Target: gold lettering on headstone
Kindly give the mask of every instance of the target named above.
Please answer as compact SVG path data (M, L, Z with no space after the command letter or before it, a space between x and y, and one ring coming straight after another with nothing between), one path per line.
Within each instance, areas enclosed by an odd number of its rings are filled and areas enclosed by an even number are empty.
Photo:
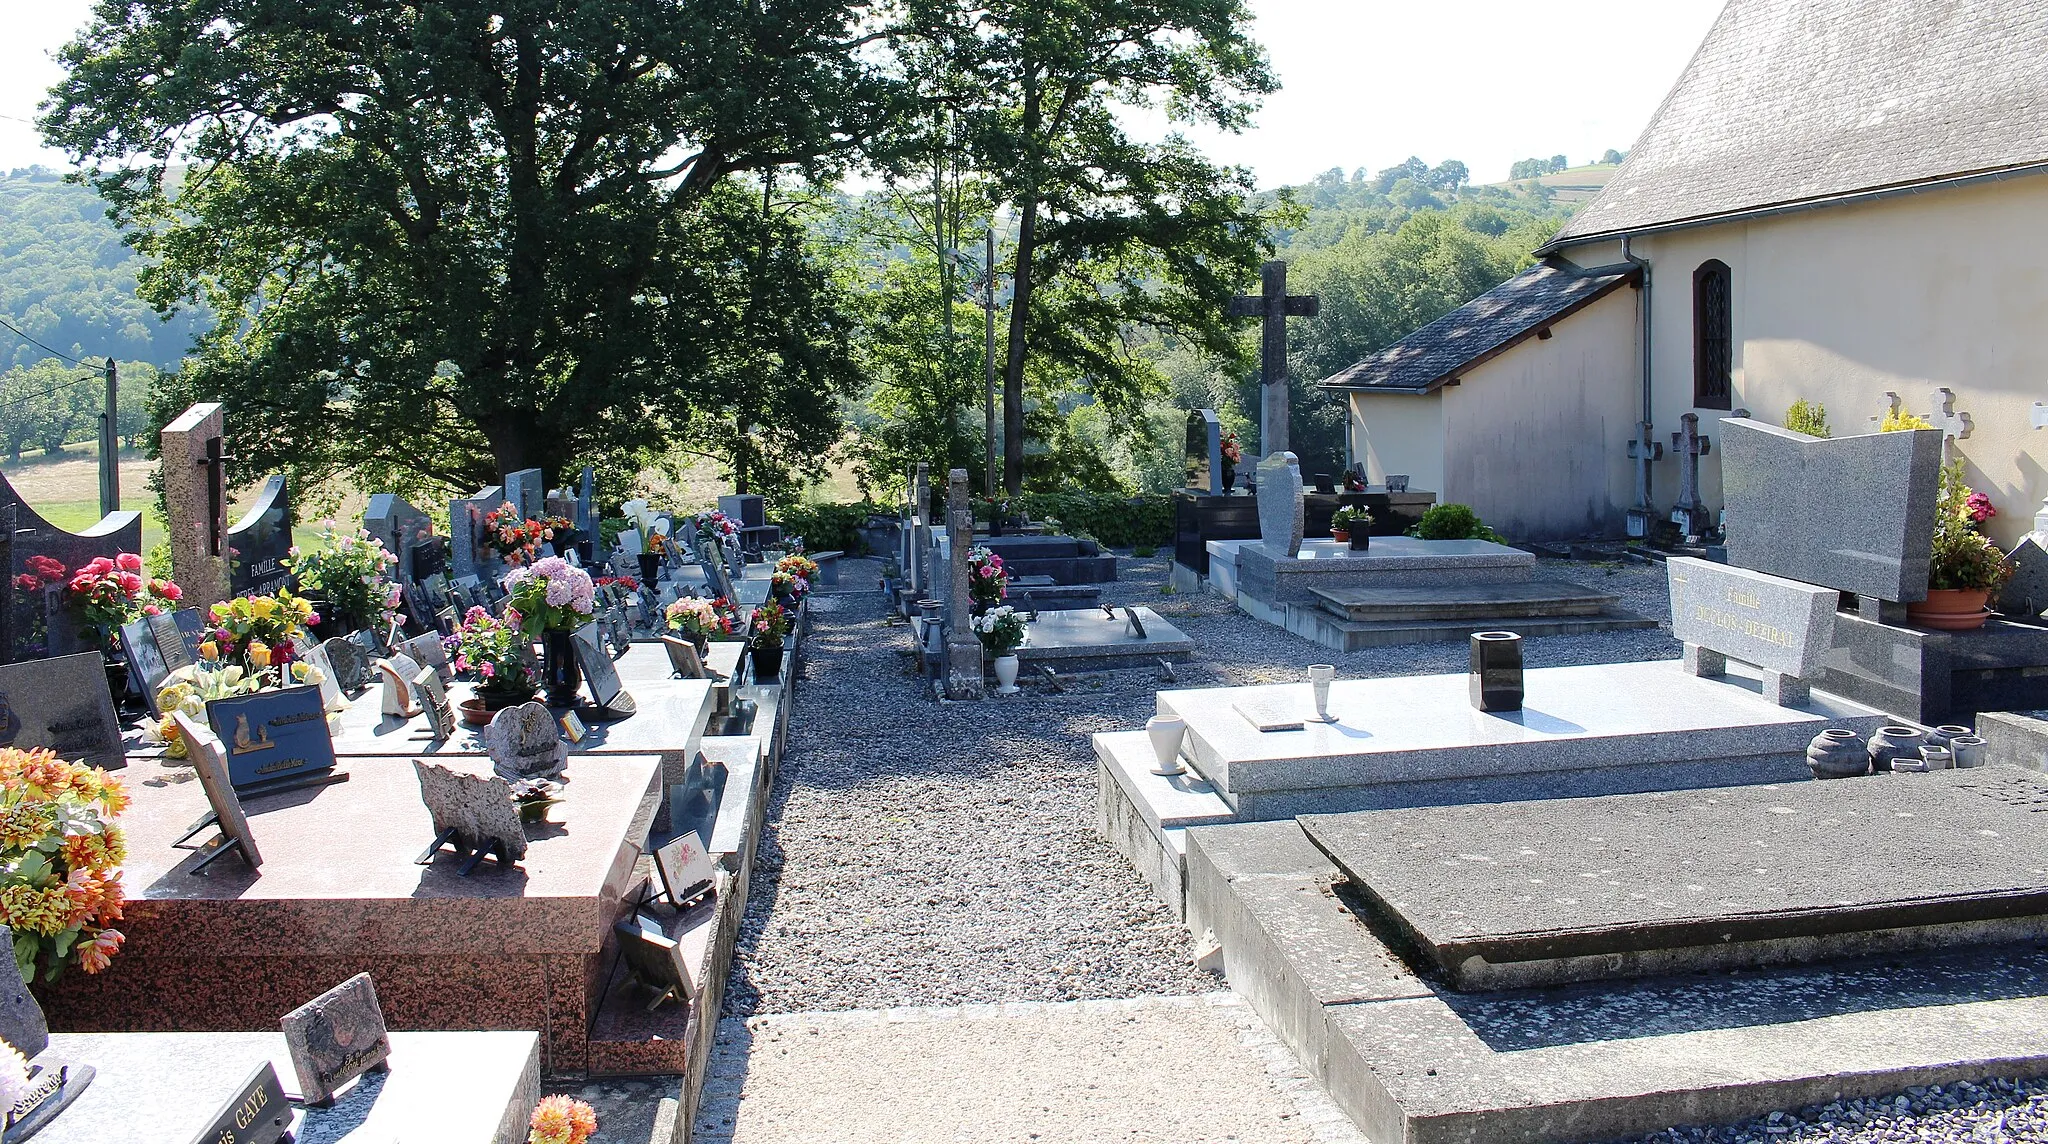
M268 1099L268 1094L263 1088L259 1087L250 1093L236 1113L235 1120L237 1129L246 1129L255 1122Z
M1711 608L1703 604L1694 604L1694 614L1696 619L1709 625L1779 646L1790 648L1799 646L1791 634L1780 628L1762 621Z

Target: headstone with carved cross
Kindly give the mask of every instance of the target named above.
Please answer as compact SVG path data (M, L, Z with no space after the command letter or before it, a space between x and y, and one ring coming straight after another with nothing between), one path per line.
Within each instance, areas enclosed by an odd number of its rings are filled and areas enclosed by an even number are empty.
M968 557L974 541L974 521L966 470L954 468L949 474L947 521L950 582L946 612L946 661L945 694L949 699L984 699L981 645L970 625L972 604L968 586L970 573Z
M1953 452L1953 441L1969 439L1973 428L1973 418L1969 413L1954 411L1955 396L1954 391L1946 387L1937 387L1932 394L1933 407L1929 419L1930 425L1944 434L1944 452Z
M195 404L161 430L161 468L174 579L183 591L184 605L204 609L231 596L228 542L228 493L223 406L219 403Z
M1711 522L1711 514L1700 497L1699 458L1711 453L1711 439L1698 433L1698 413L1688 412L1681 416L1682 429L1671 434L1671 442L1680 464L1680 488L1670 519L1688 538L1705 535Z
M1262 320L1261 355L1261 453L1267 456L1291 449L1288 399L1286 317L1315 317L1319 312L1319 299L1316 295L1290 296L1286 293L1287 263L1275 259L1262 265L1262 294L1255 296L1237 296L1230 301L1228 313L1231 318L1259 316Z

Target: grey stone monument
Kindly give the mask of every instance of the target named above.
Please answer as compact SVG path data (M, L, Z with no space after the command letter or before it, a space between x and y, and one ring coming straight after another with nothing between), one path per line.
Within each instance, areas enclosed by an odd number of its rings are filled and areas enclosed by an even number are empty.
M53 749L62 759L80 761L104 769L120 769L126 765L121 728L100 652L81 653L0 666L0 746Z
M167 541L172 552L173 578L184 592L183 603L202 610L231 596L228 554L228 494L223 406L219 403L200 403L189 408L160 432L161 470L167 516Z
M1705 677L1724 675L1729 657L1765 670L1764 696L1784 706L1802 706L1808 701L1810 680L1817 675L1833 642L1839 591L1694 558L1672 557L1667 563L1673 634L1685 644L1684 663L1690 673Z
M594 542L597 534L597 521L594 511L595 470L593 466L583 466L576 498L575 527L581 536Z
M274 474L267 478L255 502L244 516L230 528L228 536L230 555L230 588L237 595L269 595L289 583L291 573L282 563L292 547L293 514L286 475Z
M949 474L947 525L948 535L950 584L947 601L945 693L950 699L984 699L981 646L970 626L972 604L968 588L969 580L968 553L973 544L973 518L966 470L954 469Z
M2007 556L2014 570L2011 578L1998 594L1998 609L2007 616L2037 616L2048 609L2048 548L2044 548L2041 533L2025 535Z
M1689 412L1681 416L1681 430L1671 434L1673 449L1680 462L1680 487L1670 520L1688 537L1702 536L1708 531L1713 518L1700 496L1700 458L1711 453L1711 439L1698 433L1699 418L1697 413Z
M1303 542L1305 523L1302 480L1296 456L1289 451L1269 455L1258 464L1257 499L1262 544L1270 553L1291 558L1297 556Z
M399 560L397 567L400 579L405 582L416 582L412 565L415 547L434 536L433 522L426 514L396 494L378 493L370 498L364 517L364 529Z
M1287 296L1287 268L1284 261L1274 260L1262 264L1262 294L1255 296L1237 296L1230 301L1228 313L1232 318L1259 317L1262 321L1261 352L1261 450L1267 456L1291 449L1285 323L1287 317L1317 317L1320 301L1316 295Z
M449 510L450 532L450 579L481 576L484 572L488 554L479 551L478 542L484 514L500 507L504 500L502 487L490 486L469 497L451 501Z
M1942 439L1939 430L1915 430L1818 439L1746 418L1722 419L1723 480L1729 562L1733 565L1894 603L1921 601L1926 597Z
M568 746L560 737L554 716L546 706L536 701L500 710L480 735L496 772L509 778L527 779L559 775L566 765Z
M502 485L505 501L512 504L523 519L534 519L543 516L545 495L543 471L537 467L515 471L505 476Z

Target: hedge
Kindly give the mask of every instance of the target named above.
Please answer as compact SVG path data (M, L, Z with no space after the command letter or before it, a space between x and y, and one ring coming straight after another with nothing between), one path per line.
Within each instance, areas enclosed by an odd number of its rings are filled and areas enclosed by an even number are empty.
M771 518L781 526L786 536L802 537L808 550L816 552L837 550L852 556L863 554L864 546L857 531L874 514L894 515L872 502L849 503L807 503L785 506L772 513Z
M1172 545L1174 532L1174 510L1170 495L1151 494L1132 497L1076 493L1025 493L1018 500L1032 521L1057 520L1067 534L1091 538L1110 548L1161 547Z

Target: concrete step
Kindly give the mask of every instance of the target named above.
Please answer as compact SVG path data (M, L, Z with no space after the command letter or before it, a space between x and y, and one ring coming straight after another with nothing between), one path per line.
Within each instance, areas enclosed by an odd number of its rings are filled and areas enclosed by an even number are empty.
M1529 638L1654 628L1657 622L1613 606L1588 616L1527 617L1510 620L1492 616L1484 620L1415 620L1359 621L1343 619L1320 610L1296 606L1289 608L1287 628L1333 649L1348 652L1370 648L1434 642L1463 642L1476 632L1508 629Z
M1596 616L1619 602L1618 596L1560 580L1537 580L1520 583L1373 588L1351 587L1312 589L1320 607L1338 618L1356 622L1484 621L1506 621L1534 617Z

